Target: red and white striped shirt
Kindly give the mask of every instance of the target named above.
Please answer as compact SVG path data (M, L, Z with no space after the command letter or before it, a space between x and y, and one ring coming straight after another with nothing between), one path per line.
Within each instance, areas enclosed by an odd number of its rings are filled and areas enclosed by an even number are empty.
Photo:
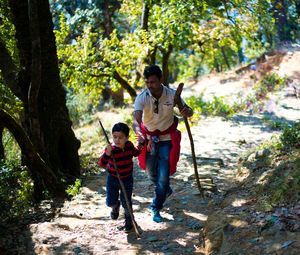
M129 176L132 175L133 169L133 157L137 157L140 153L140 150L135 147L132 142L128 141L125 144L124 148L122 149L113 145L112 146L112 153L114 157L116 163L117 169L115 169L115 165L112 157L107 155L105 150L104 152L99 159L98 164L100 167L107 168L108 171L112 176L117 177L117 172L115 171L118 171L121 179L124 179Z

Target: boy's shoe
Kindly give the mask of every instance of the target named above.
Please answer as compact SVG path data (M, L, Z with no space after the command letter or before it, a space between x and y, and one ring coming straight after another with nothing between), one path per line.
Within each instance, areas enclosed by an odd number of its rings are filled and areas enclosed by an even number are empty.
M125 224L124 229L125 233L127 233L131 232L132 228L133 230L133 225L131 219L127 220L126 218L125 220Z
M112 207L112 210L110 214L111 218L111 219L115 220L118 219L119 215L120 206L120 202L118 202L118 204L116 206Z
M162 218L160 214L159 210L155 209L151 209L152 211L152 213L153 221L158 223L162 222Z
M133 225L131 219L132 218L125 218L125 222L124 226L119 227L118 229L120 230L124 230L125 233L128 233L132 231L133 229Z

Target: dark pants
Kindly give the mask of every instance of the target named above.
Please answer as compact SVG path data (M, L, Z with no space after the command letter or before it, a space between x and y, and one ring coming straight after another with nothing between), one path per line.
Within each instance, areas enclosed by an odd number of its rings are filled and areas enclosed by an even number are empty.
M168 190L170 189L169 182L170 184L169 169L169 159L171 147L171 141L162 141L155 144L155 149L151 153L147 151L146 165L146 169L150 179L155 185L155 196L152 201L151 208L157 210L161 210L166 199Z
M107 175L106 184L106 202L107 206L112 207L116 207L119 203L119 196L120 198L122 207L124 208L125 212L125 217L130 217L130 214L128 210L123 192L121 191L121 187L119 181L117 177L114 177L109 174ZM127 197L130 205L130 209L132 206L132 201L133 181L133 177L132 175L124 179L122 179L126 192Z

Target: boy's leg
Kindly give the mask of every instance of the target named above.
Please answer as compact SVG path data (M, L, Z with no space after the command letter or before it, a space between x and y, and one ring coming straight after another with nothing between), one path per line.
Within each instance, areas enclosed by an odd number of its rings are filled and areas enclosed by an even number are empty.
M119 183L118 179L109 174L107 175L106 186L106 205L112 208L111 214L110 212L111 219L117 219L119 216L120 203L119 198Z
M132 175L127 178L123 180L122 179L125 189L129 204L129 208L128 207L126 203L125 198L123 192L121 192L121 197L120 195L121 201L121 203L124 209L125 215L124 214L125 219L125 223L123 229L126 231L124 232L130 231L133 227L131 215L129 210L133 213L132 208L132 200L133 182L133 177Z

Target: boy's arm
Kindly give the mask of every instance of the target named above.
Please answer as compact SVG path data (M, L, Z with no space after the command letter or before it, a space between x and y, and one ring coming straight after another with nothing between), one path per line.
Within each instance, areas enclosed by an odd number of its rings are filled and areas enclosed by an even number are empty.
M99 166L105 168L107 165L111 155L111 149L112 151L111 145L108 145L105 149L103 154L100 157L98 163Z

